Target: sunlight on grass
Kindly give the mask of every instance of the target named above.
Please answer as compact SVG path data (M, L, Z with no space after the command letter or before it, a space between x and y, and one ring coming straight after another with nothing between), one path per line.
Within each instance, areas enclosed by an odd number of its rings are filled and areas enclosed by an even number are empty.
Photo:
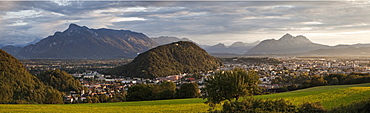
M370 98L370 83L365 83L367 84L349 85L344 85L328 86L316 87L300 90L289 92L274 94L267 95L255 96L255 98L272 99L278 99L282 98L288 100L294 104L299 105L306 102L320 102L323 106L324 108L329 109L335 107L337 107L342 104L347 105L351 103L351 102L360 101L366 98Z

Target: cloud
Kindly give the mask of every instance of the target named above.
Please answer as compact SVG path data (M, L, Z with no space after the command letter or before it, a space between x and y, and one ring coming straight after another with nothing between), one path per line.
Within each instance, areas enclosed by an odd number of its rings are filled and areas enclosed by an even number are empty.
M314 25L323 24L322 22L302 22L302 24L310 25Z
M18 21L14 21L16 22L7 26L20 26L27 25L27 23L26 23L21 20L16 20Z
M174 1L150 1L146 2L136 1L60 1L18 1L8 2L0 1L0 15L5 15L0 18L0 25L6 27L0 28L0 43L12 43L19 40L16 38L4 38L7 37L22 37L26 41L30 41L47 37L57 31L62 31L66 29L70 23L74 23L92 28L100 28L123 29L141 32L151 37L166 35L184 37L200 41L201 44L230 43L234 41L244 41L251 42L275 37L278 38L285 33L298 34L327 34L322 36L314 35L310 35L313 39L328 37L339 37L343 42L346 38L339 35L333 35L337 33L347 33L347 37L355 36L359 38L365 38L355 34L368 34L361 32L370 29L369 23L370 13L370 5L366 2L357 2L335 1L318 2L308 1L299 2L291 1L272 1L266 2L244 1L234 2L216 1L201 1L197 2L185 1L180 2ZM363 40L370 40L370 39L366 38ZM332 41L327 40L330 44ZM25 45L27 42L22 41Z
M143 21L147 20L144 18L132 17L129 17L125 18L116 18L111 20L111 22L120 22L133 21Z

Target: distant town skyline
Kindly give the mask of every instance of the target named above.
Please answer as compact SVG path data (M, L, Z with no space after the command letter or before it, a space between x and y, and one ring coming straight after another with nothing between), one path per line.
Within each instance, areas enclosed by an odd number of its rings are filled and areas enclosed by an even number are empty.
M305 36L313 42L328 45L364 43L370 43L370 1L353 1L355 0L327 1L238 1L234 2L222 1L151 1L144 2L138 1L110 1L58 0L56 1L0 1L0 41L0 45L24 45L38 41L51 35L58 31L63 31L68 28L69 24L73 23L95 29L101 28L129 30L146 34L148 37L171 36L182 38L188 38L200 44L207 45L214 45L218 43L222 43L229 45L236 41L240 41L250 43L260 40L271 39L278 39L288 32L294 36L301 35Z

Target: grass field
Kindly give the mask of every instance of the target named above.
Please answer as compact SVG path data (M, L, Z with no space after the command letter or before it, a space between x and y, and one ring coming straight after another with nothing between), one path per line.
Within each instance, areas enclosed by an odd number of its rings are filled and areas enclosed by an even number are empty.
M122 112L127 113L158 112L162 112L169 113L167 112L177 113L200 112L205 112L208 110L208 106L204 104L204 100L200 98L195 98L191 99L178 99L170 100L148 101L131 102L109 103L87 104L64 104L60 105L40 104L0 104L0 112L65 112ZM326 109L339 106L341 104L348 104L352 102L361 100L370 97L370 82L365 84L347 85L325 86L311 88L289 92L259 96L255 96L255 98L261 98L278 99L282 98L290 101L297 105L298 105L304 102L315 102L319 101Z
M358 101L370 98L370 83L367 83L363 84L345 85L325 86L309 88L295 91L280 93L268 95L255 96L255 98L272 99L278 99L282 98L288 100L294 104L299 105L305 102L320 102L324 108L329 109L331 108L340 106L341 104L346 105L356 101Z

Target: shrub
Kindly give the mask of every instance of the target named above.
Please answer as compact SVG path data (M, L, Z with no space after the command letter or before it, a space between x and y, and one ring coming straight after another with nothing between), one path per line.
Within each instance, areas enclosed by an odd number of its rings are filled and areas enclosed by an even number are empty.
M326 110L322 107L320 103L318 102L310 103L312 102L308 102L303 104L298 109L300 113L324 113Z
M268 112L281 112L288 113L295 112L296 106L295 106L291 103L290 102L283 99L277 100L266 100L250 98L246 98L241 102L231 102L229 101L224 103L223 106L221 113L222 112L228 113L243 112L249 113Z

